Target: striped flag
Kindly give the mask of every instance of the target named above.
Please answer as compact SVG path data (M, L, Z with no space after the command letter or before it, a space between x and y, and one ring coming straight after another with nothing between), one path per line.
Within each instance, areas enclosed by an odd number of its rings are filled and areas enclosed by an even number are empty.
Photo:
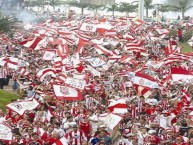
M67 140L65 137L63 137L61 138L51 145L68 145Z

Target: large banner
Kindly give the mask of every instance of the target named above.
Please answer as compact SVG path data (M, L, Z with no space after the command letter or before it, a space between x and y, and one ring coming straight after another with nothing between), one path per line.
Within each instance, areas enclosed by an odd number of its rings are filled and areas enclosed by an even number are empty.
M68 77L65 82L67 84L72 87L79 89L84 90L85 84L86 86L86 81L82 79L79 79Z
M103 122L104 124L105 122L105 124L109 129L114 130L115 127L119 124L122 119L122 117L118 115L111 113L109 114L104 114L103 116L103 114L99 116L99 120Z
M11 128L10 128L7 126L3 124L0 124L0 140L4 140L8 141L12 140L12 132Z
M37 106L38 108L39 102L35 99L31 99L33 100L26 100L18 101L11 103L7 105L5 105L14 111L21 115L23 115L25 111L30 110L32 110L36 108Z
M76 100L80 100L82 99L82 95L75 89L70 87L59 85L53 85L54 92L56 97L58 98L56 99L63 100L72 100L70 101Z

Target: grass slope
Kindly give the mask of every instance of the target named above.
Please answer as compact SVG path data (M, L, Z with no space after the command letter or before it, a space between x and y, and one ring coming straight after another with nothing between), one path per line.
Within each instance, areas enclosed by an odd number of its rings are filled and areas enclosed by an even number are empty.
M3 90L0 90L0 109L3 109L5 112L5 105L11 102L11 100L15 100L18 99L18 96L7 92Z
M192 52L193 49L191 47L188 43L183 43L182 45L184 49L183 48L182 53L187 53Z

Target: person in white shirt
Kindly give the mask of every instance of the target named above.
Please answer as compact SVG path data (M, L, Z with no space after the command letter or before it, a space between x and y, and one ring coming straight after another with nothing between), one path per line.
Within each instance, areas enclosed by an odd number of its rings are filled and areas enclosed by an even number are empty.
M63 137L65 134L64 130L60 127L60 123L56 122L55 124L54 122L54 129L52 133L58 133L60 137Z

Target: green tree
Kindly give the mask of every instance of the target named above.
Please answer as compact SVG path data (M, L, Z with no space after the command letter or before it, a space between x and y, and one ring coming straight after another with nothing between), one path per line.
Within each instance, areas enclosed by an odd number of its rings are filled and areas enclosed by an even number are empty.
M84 10L88 7L91 6L87 3L81 3L77 1L70 1L65 3L69 5L69 6L78 7L76 8L81 8L81 14L83 15L84 14Z
M147 18L149 14L149 10L154 8L154 5L152 4L153 0L144 0L144 6L146 10L146 16Z
M193 8L193 5L191 5L192 1L193 0L176 0L178 1L174 4L169 7L171 7L171 11L180 12L182 13L182 18L186 17L185 16L185 12L192 8ZM167 1L170 2L170 1L171 0Z
M122 2L118 8L117 11L122 12L126 12L128 16L129 13L135 12L136 8L137 10L137 5L132 5L129 3Z
M94 5L90 5L90 6L86 8L89 10L94 11L95 14L97 14L98 10L104 10L104 5L99 4L101 5L92 4Z
M114 17L115 15L115 11L118 11L119 7L118 4L112 4L114 5L110 5L106 7L107 11L112 12L112 16Z
M14 30L18 27L17 24L17 20L15 18L6 16L0 15L0 33L4 33L13 31Z
M158 6L156 8L158 12L161 12L163 16L163 13L170 11L170 6L165 4L155 4Z

